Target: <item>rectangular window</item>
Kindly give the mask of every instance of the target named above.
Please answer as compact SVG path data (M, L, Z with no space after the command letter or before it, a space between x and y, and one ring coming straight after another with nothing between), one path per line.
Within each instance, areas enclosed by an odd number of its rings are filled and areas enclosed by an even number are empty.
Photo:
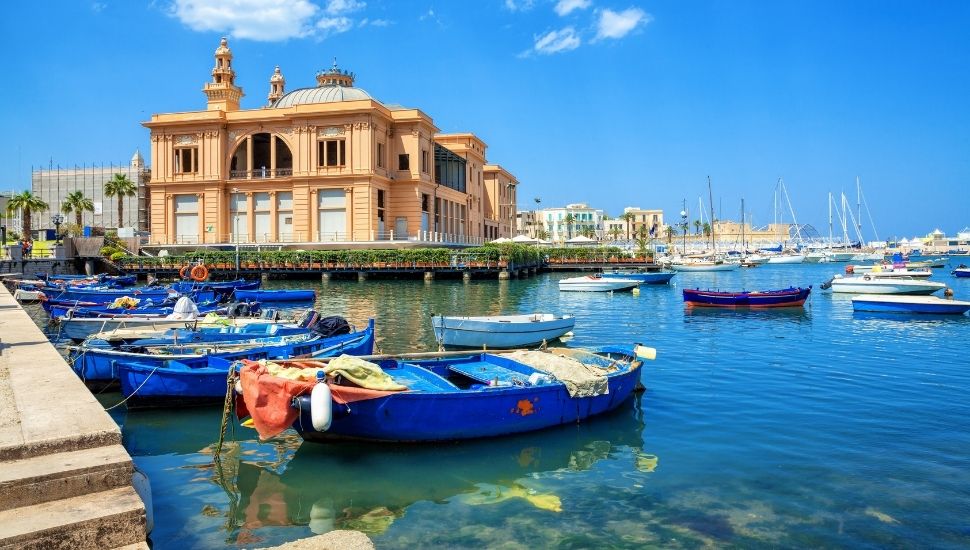
M175 170L174 170L176 174L192 173L197 173L198 155L198 147L192 147L190 148L176 148L174 160Z
M378 168L384 168L384 143L377 143L377 155L376 164Z
M377 215L379 223L385 221L385 191L381 190L377 190Z
M429 159L429 155L427 150L421 150L421 172L426 173L428 172Z
M325 166L329 167L346 166L346 153L345 140L340 139L338 140L322 140L318 142L318 166Z
M410 170L409 163L409 154L399 154L399 165L398 170Z

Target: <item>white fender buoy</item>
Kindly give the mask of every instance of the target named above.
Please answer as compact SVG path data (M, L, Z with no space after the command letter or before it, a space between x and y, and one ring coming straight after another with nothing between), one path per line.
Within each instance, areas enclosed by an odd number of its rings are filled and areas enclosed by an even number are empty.
M311 422L313 427L316 431L323 432L329 429L332 419L332 398L330 389L327 383L323 382L319 382L314 387L311 392L310 402L311 406Z

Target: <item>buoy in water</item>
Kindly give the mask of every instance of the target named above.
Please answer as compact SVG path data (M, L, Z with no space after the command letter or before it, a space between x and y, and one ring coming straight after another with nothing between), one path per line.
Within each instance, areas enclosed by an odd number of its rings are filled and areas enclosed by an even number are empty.
M640 295L640 291L639 287L636 287L632 289L632 293L634 296L638 296Z

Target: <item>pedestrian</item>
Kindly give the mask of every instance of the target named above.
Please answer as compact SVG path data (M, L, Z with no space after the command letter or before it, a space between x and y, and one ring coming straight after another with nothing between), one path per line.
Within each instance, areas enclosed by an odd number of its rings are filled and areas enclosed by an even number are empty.
M21 240L22 259L27 259L28 257L28 246L26 238L25 238Z
M31 240L27 240L25 241L26 245L25 252L25 257L29 260L32 256L32 252L33 244Z

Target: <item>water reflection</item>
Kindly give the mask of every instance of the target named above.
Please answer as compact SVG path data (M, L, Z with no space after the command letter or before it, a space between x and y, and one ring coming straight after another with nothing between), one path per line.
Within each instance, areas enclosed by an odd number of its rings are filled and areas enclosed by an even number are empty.
M488 506L511 500L518 500L540 511L555 513L562 512L562 498L543 482L544 475L554 472L558 476L587 471L602 460L626 460L641 472L652 472L660 459L642 451L643 420L638 399L610 414L581 424L505 438L437 445L382 445L362 443L303 444L293 435L260 446L248 441L228 446L216 469L209 465L193 465L212 473L196 480L217 484L229 497L226 527L228 540L246 539L254 530L276 526L308 526L315 534L337 529L355 529L380 536L416 502L446 503L453 501L472 506Z

